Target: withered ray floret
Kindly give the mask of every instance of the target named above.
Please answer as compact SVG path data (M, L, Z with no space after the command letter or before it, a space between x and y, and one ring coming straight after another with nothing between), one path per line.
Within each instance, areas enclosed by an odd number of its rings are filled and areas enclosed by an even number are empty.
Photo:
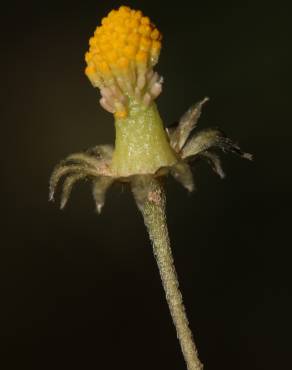
M215 173L224 178L225 176L219 156L212 151L215 149L220 149L225 152L230 152L238 155L246 159L252 160L252 155L241 151L240 147L231 140L219 128L209 128L193 133L194 129L197 125L203 104L209 99L205 98L191 107L182 117L177 126L172 132L168 132L170 144L177 154L178 160L174 165L167 167L159 168L154 176L159 177L163 174L168 173L174 177L179 182L190 192L196 189L190 164L204 158L211 166ZM131 182L134 177L124 178L119 178L110 173L110 165L113 149L110 145L101 145L89 149L84 152L71 154L56 167L52 174L50 182L50 200L54 200L54 193L59 181L63 177L67 177L63 184L63 193L61 203L61 208L64 208L71 193L72 187L77 181L90 178L93 182L93 194L97 210L100 213L104 203L106 191L114 181L124 181Z

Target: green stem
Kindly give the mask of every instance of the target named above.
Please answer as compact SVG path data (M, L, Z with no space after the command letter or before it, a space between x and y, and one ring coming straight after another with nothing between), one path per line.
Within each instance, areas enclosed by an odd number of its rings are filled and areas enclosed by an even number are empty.
M146 186L141 180L133 186L133 191L139 208L143 215L145 224L148 230L153 246L154 255L157 262L166 297L170 311L177 333L177 334L188 370L200 370L204 367L200 362L197 351L188 322L182 297L180 290L171 250L165 213L165 197L164 190L157 180L152 179L148 179Z

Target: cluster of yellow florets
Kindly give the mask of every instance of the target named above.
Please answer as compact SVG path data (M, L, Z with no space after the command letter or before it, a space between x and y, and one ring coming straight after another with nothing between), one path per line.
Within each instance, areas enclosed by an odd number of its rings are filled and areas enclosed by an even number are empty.
M157 28L153 25L148 17L143 16L142 12L133 10L126 6L122 6L117 10L112 10L107 17L102 19L102 25L96 28L94 35L89 41L90 48L85 57L87 65L85 72L93 84L101 88L108 85L112 79L116 77L125 76L132 84L137 77L137 70L151 67L157 63L161 47L161 35ZM127 87L130 89L129 82Z

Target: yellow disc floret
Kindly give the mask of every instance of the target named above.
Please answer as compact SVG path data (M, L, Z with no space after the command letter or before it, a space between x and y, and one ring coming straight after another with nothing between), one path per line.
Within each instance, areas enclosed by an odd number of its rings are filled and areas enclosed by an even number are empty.
M115 85L115 91L119 91L123 96L130 97L136 92L137 93L136 85L138 78L141 73L141 65L143 65L145 73L153 68L158 60L161 47L161 34L148 17L143 16L141 11L133 10L126 6L122 6L117 10L113 10L105 17L101 20L101 25L96 28L94 35L89 41L89 51L85 54L85 59L87 66L85 73L93 84L101 89L106 88L111 88ZM124 111L115 113L119 116L124 116ZM115 102L112 102L112 109L116 111Z

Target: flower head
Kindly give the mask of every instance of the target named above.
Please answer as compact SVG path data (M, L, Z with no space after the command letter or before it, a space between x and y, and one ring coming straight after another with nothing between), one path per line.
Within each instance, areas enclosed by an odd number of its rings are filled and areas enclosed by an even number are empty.
M75 182L88 178L92 180L94 200L99 213L104 203L107 188L115 181L129 182L134 190L136 198L139 191L143 194L144 179L161 177L170 174L189 191L196 189L193 179L191 163L201 159L207 160L218 175L223 178L224 174L216 149L237 154L251 160L251 155L241 151L239 147L218 129L207 129L195 132L202 108L208 97L195 104L184 114L176 127L165 129L154 100L160 94L162 81L158 74L152 70L158 61L161 47L161 34L151 21L138 10L132 10L128 7L122 6L117 10L112 10L101 22L101 26L97 27L89 43L90 47L85 57L87 65L86 74L94 86L99 88L102 96L100 102L105 109L115 115L116 134L114 147L101 145L82 152L70 155L57 166L53 172L50 183L50 199L53 200L56 188L61 178L65 177L61 202L61 209L65 206Z
M133 10L126 6L122 6L117 10L112 10L101 22L101 26L98 26L89 41L89 51L86 53L85 58L87 65L85 72L93 86L100 88L101 96L100 102L103 108L110 112L115 114L116 118L123 118L127 117L129 110L129 105L130 99L140 103L146 107L160 94L162 81L158 74L152 70L158 61L161 47L161 34L148 17L144 16L142 12L138 10Z
M251 155L243 151L219 129L195 130L206 98L195 104L183 115L176 127L165 129L154 100L162 91L162 80L153 68L158 61L161 45L161 34L148 18L138 11L122 6L117 10L113 10L101 21L102 25L96 28L94 35L89 41L90 48L85 57L87 65L85 72L94 86L99 88L102 96L100 102L105 109L115 115L115 125L116 131L115 146L100 145L83 152L71 154L54 169L50 181L50 200L54 199L55 190L61 179L65 177L61 199L61 208L65 207L75 182L85 179L90 179L92 183L92 192L97 211L100 213L104 204L107 190L116 181L129 183L138 207L142 213L152 241L164 288L183 353L189 370L201 370L202 368L187 320L170 249L165 218L165 197L160 178L170 174L190 192L195 189L192 171L192 162L202 159L206 160L221 178L225 176L216 150L233 153L247 159L252 159Z

